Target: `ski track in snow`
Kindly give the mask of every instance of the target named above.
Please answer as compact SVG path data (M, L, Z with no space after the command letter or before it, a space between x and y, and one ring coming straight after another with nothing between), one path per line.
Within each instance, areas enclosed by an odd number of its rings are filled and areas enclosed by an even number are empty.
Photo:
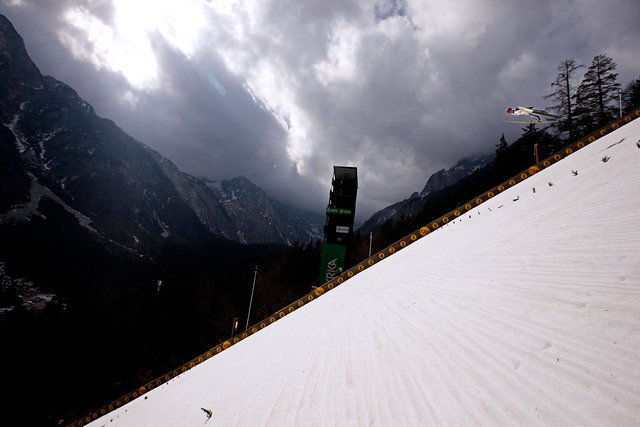
M499 195L419 241L361 273L325 295L184 374L94 422L91 426L237 426L502 425L555 425L608 426L636 425L640 417L640 278L639 250L640 164L640 120L636 120ZM201 407L214 411L209 421Z

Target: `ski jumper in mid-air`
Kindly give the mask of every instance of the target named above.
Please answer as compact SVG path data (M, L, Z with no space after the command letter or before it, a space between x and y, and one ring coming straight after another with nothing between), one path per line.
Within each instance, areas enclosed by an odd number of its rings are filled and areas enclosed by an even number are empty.
M541 116L547 116L553 118L559 118L559 116L551 114L543 110L538 110L531 107L525 107L519 106L514 109L510 108L507 108L506 111L508 114L519 116L530 116L534 118L536 123L541 121Z

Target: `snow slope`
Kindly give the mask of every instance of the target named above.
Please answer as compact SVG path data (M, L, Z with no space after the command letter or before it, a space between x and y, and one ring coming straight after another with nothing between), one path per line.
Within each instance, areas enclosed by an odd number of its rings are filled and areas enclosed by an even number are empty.
M321 297L185 373L128 404L94 421L90 426L280 426L549 425L614 426L637 425L640 419L640 211L640 120L635 120L490 200L469 213L361 273ZM210 420L201 408L214 412Z

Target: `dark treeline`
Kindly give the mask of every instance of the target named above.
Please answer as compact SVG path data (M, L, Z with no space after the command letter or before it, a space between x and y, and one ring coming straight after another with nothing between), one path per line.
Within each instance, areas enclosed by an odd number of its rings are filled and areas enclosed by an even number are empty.
M6 369L2 379L10 392L3 402L3 418L10 425L57 426L60 420L69 423L161 376L210 349L231 336L234 318L238 318L240 333L246 324L256 265L257 271L250 322L255 323L308 292L317 277L320 260L321 242L295 243L291 246L273 245L242 245L217 239L187 246L182 242L168 242L152 257L126 257L106 249L83 229L71 226L51 229L43 219L34 219L27 224L0 228L0 259L6 259L6 273L13 278L23 277L36 284L40 291L55 293L59 298L40 309L21 307L15 286L1 286L0 296L3 306L16 305L14 310L0 314L1 363ZM76 221L52 202L50 208L41 207L49 220ZM43 260L34 268L33 259Z

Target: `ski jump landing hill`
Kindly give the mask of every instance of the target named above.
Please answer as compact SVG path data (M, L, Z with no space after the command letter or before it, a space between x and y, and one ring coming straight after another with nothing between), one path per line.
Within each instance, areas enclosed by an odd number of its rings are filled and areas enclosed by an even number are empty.
M428 236L435 231L481 205L506 190L515 186L595 141L640 117L640 108L637 108L615 121L603 127L597 131L567 146L561 150L501 184L472 199L448 213L434 220L344 272L337 278L318 287L308 294L271 315L242 332L225 341L163 376L152 381L124 396L72 423L69 427L82 427L115 410L120 408L152 390L166 383L224 351L298 309L314 301L325 293L334 289L348 280L422 238ZM110 423L105 420L105 426Z

